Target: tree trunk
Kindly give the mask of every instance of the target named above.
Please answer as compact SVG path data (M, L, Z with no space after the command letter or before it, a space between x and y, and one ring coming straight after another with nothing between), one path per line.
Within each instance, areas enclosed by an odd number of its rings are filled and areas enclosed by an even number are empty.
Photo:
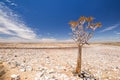
M76 73L79 74L81 73L81 66L82 54L82 47L79 43L78 48L78 53L77 64L76 69Z

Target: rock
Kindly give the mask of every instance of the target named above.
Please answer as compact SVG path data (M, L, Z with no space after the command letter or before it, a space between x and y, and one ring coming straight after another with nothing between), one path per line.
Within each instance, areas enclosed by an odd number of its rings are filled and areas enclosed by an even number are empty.
M25 67L25 64L23 63L19 66L21 67Z
M57 77L58 79L59 80L59 79L62 80L70 80L70 79L66 74L58 73Z
M47 68L40 65L36 70L36 71L40 71L47 70Z
M0 64L0 69L4 68L4 65L2 64Z
M26 71L25 64L21 64L20 66L20 70L21 72L25 72Z
M36 74L37 79L38 78L42 77L43 76L45 72L43 71Z
M47 64L50 64L50 59L48 58L46 58L45 61Z
M11 76L11 80L20 80L20 75L16 74L18 75L14 74L12 74Z
M36 76L34 80L41 80L41 79L37 77Z
M23 61L24 64L26 62L26 58L24 58Z
M26 71L32 71L33 70L31 66L26 66Z
M97 80L94 78L88 77L84 77L86 78L83 78L83 80Z
M46 56L46 58L51 58L48 56Z
M39 67L35 70L37 71L41 71L45 69L40 67Z
M47 71L49 74L55 73L56 72L52 69L51 69Z
M119 69L119 67L116 67L116 69Z
M9 62L10 66L10 68L16 68L18 65L16 61L11 61L13 62Z
M58 65L57 64L56 69L62 70L66 69L65 66Z
M1 63L0 65L0 77L2 77L5 73L4 67Z
M25 72L27 70L24 68L20 68L21 73L22 72Z
M88 73L84 71L82 71L80 75L77 75L84 80L96 80L93 76Z
M83 78L83 80L95 80L97 79L91 78Z
M28 79L26 76L25 79Z
M0 61L2 61L3 60L3 56L1 54L0 56Z
M0 68L0 77L2 77L5 73L5 71L3 67L1 70Z
M0 64L2 64L4 62L0 60Z
M13 56L16 57L17 57L17 55Z
M88 73L84 71L82 71L81 75L83 78L85 77L89 77L92 76Z
M49 80L49 77L45 75L44 74L43 80Z
M90 78L83 78L83 80L90 80Z
M77 80L84 80L81 78L79 79ZM76 79L75 78L75 80L76 80Z

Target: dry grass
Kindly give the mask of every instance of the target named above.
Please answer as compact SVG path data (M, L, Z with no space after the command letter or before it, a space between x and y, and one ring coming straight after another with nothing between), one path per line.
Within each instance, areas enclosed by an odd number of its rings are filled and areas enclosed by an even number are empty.
M120 46L120 42L95 42L90 44L95 45L107 45L116 46Z
M61 42L57 43L58 42L47 43L43 42L45 43L0 43L0 49L58 49L71 48L77 48L77 45L74 43L67 42L69 43L65 42ZM84 47L86 47L98 45L105 45L116 46L120 46L120 42L99 42L97 43L89 43L89 45L85 45Z
M105 45L109 45L116 46L120 46L120 42L110 42L112 43L109 42L107 43L102 43Z
M72 47L76 47L76 44L72 43L0 43L0 48L63 48Z

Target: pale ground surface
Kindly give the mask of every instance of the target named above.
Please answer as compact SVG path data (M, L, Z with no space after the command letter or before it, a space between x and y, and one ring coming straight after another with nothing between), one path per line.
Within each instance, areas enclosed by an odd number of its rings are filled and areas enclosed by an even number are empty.
M19 74L21 78L21 80L35 80L35 78L39 72L41 71L37 69L44 68L49 72L51 72L50 71L54 73L54 75L59 75L56 77L60 77L57 79L52 79L55 80L78 80L80 79L76 76L73 76L72 72L73 72L74 68L75 70L77 55L77 48L67 48L65 49L0 49L0 56L2 56L4 61L3 65L4 64L6 68L6 73L4 76L4 80L10 80L10 75L13 74ZM120 46L104 45L97 44L95 45L90 45L86 46L83 48L82 59L82 70L85 71L86 71L92 74L98 79L98 78L104 80L120 80ZM15 68L11 68L10 62L14 62L15 60L19 65L30 66L34 69L31 71L26 71L24 72L20 71L20 66L19 66ZM50 79L44 78L38 80L48 80ZM50 76L50 74L46 72L46 76Z

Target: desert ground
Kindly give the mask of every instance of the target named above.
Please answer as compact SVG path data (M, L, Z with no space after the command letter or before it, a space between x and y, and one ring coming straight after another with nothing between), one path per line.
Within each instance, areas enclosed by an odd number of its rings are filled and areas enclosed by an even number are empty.
M73 43L0 43L0 72L1 70L0 76L0 80L11 80L11 75L19 75L20 79L21 80L82 80L81 78L75 75L74 74L73 72L75 71L77 56L78 51L77 46ZM120 80L120 43L91 43L93 44L83 46L82 53L82 71L86 71L87 72L93 76L98 80ZM3 72L1 71L4 70ZM3 70L2 68L3 66Z

